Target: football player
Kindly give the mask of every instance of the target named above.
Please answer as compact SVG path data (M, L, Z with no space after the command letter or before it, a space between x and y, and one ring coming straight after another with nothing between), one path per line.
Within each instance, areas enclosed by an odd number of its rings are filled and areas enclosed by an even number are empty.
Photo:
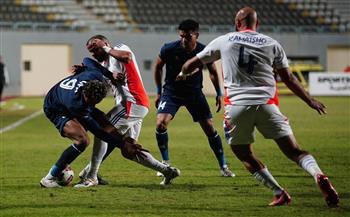
M155 105L157 109L156 138L159 149L164 163L170 164L170 159L168 151L168 134L167 129L169 124L174 117L181 106L185 106L191 115L194 122L198 122L207 137L209 144L217 159L222 177L233 177L236 175L230 171L226 163L221 139L213 125L212 116L210 109L202 90L202 83L203 79L202 74L203 65L193 70L199 71L195 75L187 77L186 80L177 81L176 77L181 69L182 65L188 60L204 49L205 45L197 41L199 35L198 31L199 25L196 21L189 19L181 22L178 27L180 39L166 44L161 48L160 53L156 61L154 72L155 81L157 88L157 95L155 101ZM221 91L218 79L217 71L213 62L206 65L210 73L210 78L216 90L217 95L216 99L217 113L221 108ZM165 82L162 87L162 69L165 64L166 67ZM160 176L159 172L157 175Z
M322 172L313 156L300 148L294 136L288 120L279 110L276 99L277 93L273 70L274 68L287 86L292 91L312 108L320 114L326 114L326 107L320 102L312 98L303 88L296 78L290 72L286 55L283 48L277 41L266 35L256 32L258 21L256 10L249 7L244 7L236 13L235 22L237 32L228 33L215 39L201 52L184 64L179 77L183 79L188 74L201 65L221 59L223 70L225 93L225 108L224 129L227 141L236 155L257 180L273 191L274 199L269 205L273 206L286 205L291 202L291 198L285 189L281 187L263 163L253 154L252 145L255 139L254 132L255 127L262 133L265 138L274 139L283 153L312 176L324 195L327 204L331 207L338 206L339 196L326 175Z
M124 140L136 145L140 133L143 119L149 111L149 100L143 85L141 75L136 60L135 56L128 46L120 43L112 47L108 39L102 35L96 35L87 40L86 47L93 57L99 62L99 66L108 70L116 74L116 78L117 82L113 82L109 79L106 81L111 85L115 99L115 105L108 113L109 120L123 137ZM104 180L98 177L98 171L102 161L106 159L116 146L116 143L110 143L95 136L94 143L94 147L90 163L81 171L79 175L83 181L74 187L91 187L99 184L109 184ZM179 170L164 164L155 159L149 153L145 153L144 158L140 159L138 163L155 170L165 175L160 185L165 185L170 183L169 174L174 178L180 174ZM164 167L169 169L160 171L159 169Z
M154 160L151 155L138 144L125 141L123 138L105 116L103 112L94 107L107 95L107 85L103 76L104 75L114 82L114 75L92 59L85 58L83 62L84 66L80 73L77 73L64 79L51 88L44 100L44 111L49 120L56 126L62 136L72 140L74 143L65 150L46 176L42 178L40 182L41 186L49 188L60 187L60 177L64 168L75 160L86 148L89 143L89 139L87 134L87 130L91 131L95 136L103 140L114 144L121 149L122 154L124 157L146 166L150 164L165 175L165 184L171 183L169 181L179 175L177 169L167 166L158 161Z

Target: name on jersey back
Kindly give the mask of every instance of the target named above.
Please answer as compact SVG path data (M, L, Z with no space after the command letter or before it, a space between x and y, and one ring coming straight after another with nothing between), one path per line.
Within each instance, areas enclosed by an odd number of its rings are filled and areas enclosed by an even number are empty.
M246 36L234 35L229 37L229 41L234 42L242 42L249 43L253 44L260 45L266 44L267 41L266 38L253 36Z

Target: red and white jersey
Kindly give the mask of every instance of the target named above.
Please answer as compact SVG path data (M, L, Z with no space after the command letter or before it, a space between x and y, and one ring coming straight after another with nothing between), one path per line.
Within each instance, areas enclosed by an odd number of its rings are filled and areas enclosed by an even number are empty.
M286 55L281 45L275 40L263 34L249 30L248 29L247 31L235 32L220 36L209 43L202 52L198 53L197 56L204 64L221 59L222 63L223 77L225 93L225 104L238 105L254 105L276 103L273 98L277 96L276 83L274 76L273 68L279 69L289 67Z
M117 44L113 49L117 50L121 50L130 52L132 56L132 60L128 63L124 63L119 61L113 57L109 55L109 60L101 63L104 67L108 68L109 71L117 73L122 73L124 76L124 80L116 85L114 85L109 81L111 85L116 101L116 105L120 105L125 103L127 107L131 103L144 106L149 108L149 99L145 89L143 85L141 74L137 64L136 59L134 54L129 47L123 44Z

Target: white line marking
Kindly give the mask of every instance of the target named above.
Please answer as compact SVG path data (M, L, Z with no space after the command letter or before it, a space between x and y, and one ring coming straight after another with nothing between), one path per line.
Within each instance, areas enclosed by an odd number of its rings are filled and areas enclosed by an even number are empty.
M27 121L36 117L42 114L44 112L41 110L38 111L33 113L28 116L25 117L21 119L16 122L5 127L0 129L0 134L4 133L5 132L9 131L16 128Z

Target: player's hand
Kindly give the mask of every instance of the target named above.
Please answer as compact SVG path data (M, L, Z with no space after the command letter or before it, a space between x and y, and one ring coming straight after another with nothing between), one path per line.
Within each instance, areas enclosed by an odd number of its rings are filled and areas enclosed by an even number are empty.
M326 110L326 106L322 103L318 101L315 99L311 98L310 102L308 104L311 108L315 109L320 115L325 114L327 114Z
M122 82L123 80L124 82L125 76L123 73L117 73L117 75L115 79L118 81Z
M182 75L177 75L176 79L175 80L175 81L179 81L186 80L186 79L187 78Z
M85 70L86 66L82 65L84 64L80 64L78 65L73 65L71 68L71 74L78 74Z
M94 45L100 48L105 47L103 46L108 46L109 48L109 45L104 41L100 39L94 39L92 42L92 44L96 44Z
M106 46L110 47L110 45L102 40L100 39L95 39L91 41L86 47L89 52L95 52L93 51L100 48L104 48L102 47Z
M123 73L119 72L113 72L112 74L114 79L119 82L120 82L124 81L125 77Z
M177 75L177 76L175 80L176 81L186 80L186 77L189 75L186 75L181 72Z
M159 94L158 93L155 99L155 106L157 110L160 102L161 95Z
M91 41L88 45L87 43L86 47L89 52L93 52L94 50L98 48L95 42L93 41L95 40Z
M220 96L216 96L216 103L217 111L216 109L217 114L221 109L222 105L222 97Z
M142 147L142 146L138 144L132 143L126 141L124 146L122 147L121 152L124 157L128 159L132 160L136 158L137 159L145 159L147 156L142 152L149 152L149 151L143 148Z

